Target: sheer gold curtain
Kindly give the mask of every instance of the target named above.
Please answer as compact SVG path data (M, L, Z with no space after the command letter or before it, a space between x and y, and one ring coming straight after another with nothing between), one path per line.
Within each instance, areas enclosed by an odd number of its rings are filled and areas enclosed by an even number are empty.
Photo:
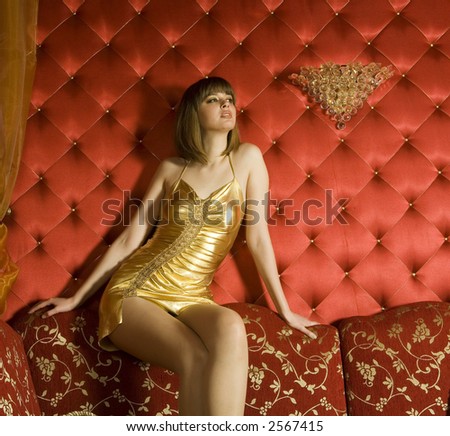
M7 212L18 171L23 144L28 111L36 61L36 43L35 39L37 18L38 0L0 0L0 315L5 311L7 295L18 274L18 268L11 261L6 250L7 229L2 220Z

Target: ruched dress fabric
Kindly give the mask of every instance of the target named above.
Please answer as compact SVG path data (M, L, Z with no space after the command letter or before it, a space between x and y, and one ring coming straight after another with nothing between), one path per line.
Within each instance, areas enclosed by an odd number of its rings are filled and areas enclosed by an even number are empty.
M141 297L154 303L173 315L177 315L188 306L195 304L215 304L209 286L216 270L232 246L239 230L243 214L243 194L235 175L230 156L228 157L233 177L230 181L214 191L206 198L199 197L194 189L182 178L188 163L173 186L167 199L163 201L160 221L152 238L127 259L113 275L101 299L99 311L99 345L106 350L117 350L108 338L111 333L122 321L122 311L123 299L131 297Z

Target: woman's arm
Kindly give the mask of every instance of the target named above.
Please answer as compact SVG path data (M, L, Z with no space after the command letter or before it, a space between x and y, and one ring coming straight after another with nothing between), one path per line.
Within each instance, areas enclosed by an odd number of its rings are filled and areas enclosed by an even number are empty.
M246 233L247 243L259 273L262 278L280 316L291 326L303 332L315 340L316 335L306 328L315 324L317 324L291 311L281 285L274 252L269 232L267 221L267 208L268 206L264 200L269 190L269 181L267 169L260 151L258 147L249 144L246 159L249 169L247 185L247 210L249 214L250 220L247 224Z
M96 292L110 277L124 259L131 255L144 241L148 235L154 223L150 220L158 216L162 198L164 194L165 182L167 178L168 168L168 164L164 161L159 167L154 176L137 212L133 217L129 225L110 246L92 272L72 297L64 298L55 297L41 302L37 304L30 309L29 313L33 313L41 309L51 307L42 314L44 318L60 312L65 312L73 309L80 305ZM147 218L142 222L142 217Z

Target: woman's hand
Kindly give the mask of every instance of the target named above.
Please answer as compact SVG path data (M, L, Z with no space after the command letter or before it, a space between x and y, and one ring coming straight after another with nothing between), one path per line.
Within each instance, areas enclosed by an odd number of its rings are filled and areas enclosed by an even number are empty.
M76 308L78 304L76 300L72 297L68 298L63 298L55 297L38 303L31 308L28 312L30 314L34 313L42 309L47 308L41 315L42 318L46 318L58 313L67 312L72 310ZM49 306L53 306L50 309Z
M294 328L302 332L312 339L317 339L317 335L315 334L306 327L308 327L319 324L306 318L300 315L293 312L290 313L282 317L290 327Z

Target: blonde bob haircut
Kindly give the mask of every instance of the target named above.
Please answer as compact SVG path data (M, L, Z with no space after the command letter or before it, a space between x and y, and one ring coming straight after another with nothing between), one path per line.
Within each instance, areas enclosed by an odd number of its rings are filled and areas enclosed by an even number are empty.
M202 140L202 134L198 114L198 110L202 102L210 95L218 92L222 92L231 96L235 102L235 94L233 89L229 83L225 79L218 77L209 77L198 81L187 88L183 95L177 112L177 116L175 132L175 145L180 156L187 160L191 160L203 163L207 163L207 159ZM226 155L239 146L240 142L237 124L228 134L227 139L227 146L222 155Z

